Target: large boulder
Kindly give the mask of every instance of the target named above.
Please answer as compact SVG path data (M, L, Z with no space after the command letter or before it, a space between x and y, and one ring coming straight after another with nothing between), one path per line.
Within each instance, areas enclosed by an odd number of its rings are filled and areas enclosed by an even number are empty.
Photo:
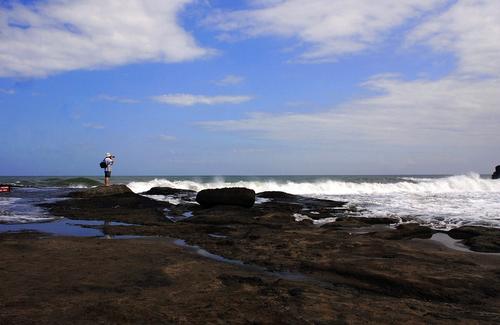
M500 165L499 165L495 167L495 171L492 175L492 179L499 179L500 177Z
M69 196L77 198L89 198L109 196L124 194L133 194L133 191L129 189L126 185L112 185L110 186L99 186L79 191L70 193Z
M204 207L210 207L218 205L232 205L246 207L252 207L255 202L255 191L250 189L244 188L220 188L218 189L208 189L198 192L196 199L197 202Z

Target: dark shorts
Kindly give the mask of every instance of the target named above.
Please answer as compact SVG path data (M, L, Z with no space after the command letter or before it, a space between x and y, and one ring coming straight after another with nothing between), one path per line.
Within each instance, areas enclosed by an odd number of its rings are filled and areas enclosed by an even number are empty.
M105 177L111 177L111 171L104 171Z

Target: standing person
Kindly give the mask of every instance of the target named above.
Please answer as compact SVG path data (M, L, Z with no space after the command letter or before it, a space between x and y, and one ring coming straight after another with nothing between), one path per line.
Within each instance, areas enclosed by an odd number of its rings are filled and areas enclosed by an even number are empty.
M110 153L106 153L106 156L103 162L104 162L106 166L105 165L104 173L105 175L104 180L104 184L105 186L109 186L110 184L111 170L112 172L112 164L113 166L115 156L114 156Z

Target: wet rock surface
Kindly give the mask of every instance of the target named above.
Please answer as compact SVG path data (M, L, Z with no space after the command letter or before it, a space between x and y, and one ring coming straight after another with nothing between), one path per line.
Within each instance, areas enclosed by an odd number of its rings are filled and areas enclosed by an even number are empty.
M473 250L481 252L500 252L500 229L475 226L464 226L457 228L453 229L448 232L449 236L455 239L463 239L463 243L468 246Z
M126 185L112 185L110 186L99 186L92 188L87 189L73 192L69 194L70 197L79 198L98 198L102 197L118 195L123 194L134 194Z
M145 192L144 192L140 194L153 195L181 195L196 194L196 192L191 190L182 189L178 189L169 187L154 187L149 190Z
M364 217L338 217L334 222L325 224L323 227L326 228L347 228L349 227L356 228L374 225L386 225L395 224L399 222L399 220L394 218L384 218L376 217L372 218Z
M492 179L500 179L500 165L498 166L496 166L495 169L494 173L492 175Z
M406 224L402 224L398 225L394 231L390 232L374 233L375 237L387 239L392 240L396 240L418 238L427 239L431 237L434 232L433 230L425 226L421 226L415 223L410 223Z
M45 204L41 206L49 208L52 214L58 216L84 220L101 220L140 224L161 224L169 221L165 217L164 210L172 205L167 202L161 202L133 193L129 188L124 185L115 185L107 187L101 186L99 187L73 192L68 195L74 199L60 201L56 204Z
M256 195L262 200L250 208L231 206L218 206L203 208L195 204L173 205L128 193L102 198L79 198L50 204L51 211L76 219L84 217L99 220L104 218L136 224L131 226L108 226L104 230L109 236L128 235L156 236L151 238L127 240L84 239L23 235L0 235L0 274L6 282L0 293L0 323L20 323L35 316L43 324L55 319L69 320L70 314L94 322L148 323L331 324L339 323L418 324L426 323L463 324L495 324L500 318L500 255L466 253L449 249L433 241L421 239L432 236L432 229L414 224L394 225L397 220L389 218L372 219L355 217L353 210L343 202L311 199L279 192L264 192ZM174 245L167 238L179 238L210 253L238 262L233 264L214 259L213 255L198 256L199 249L188 250ZM189 213L193 216L172 222L165 218L165 209L177 215ZM311 221L334 217L335 222L319 226ZM461 229L470 239L486 235L470 235L471 229ZM296 222L296 214L312 217L301 222ZM38 297L27 292L38 292Z

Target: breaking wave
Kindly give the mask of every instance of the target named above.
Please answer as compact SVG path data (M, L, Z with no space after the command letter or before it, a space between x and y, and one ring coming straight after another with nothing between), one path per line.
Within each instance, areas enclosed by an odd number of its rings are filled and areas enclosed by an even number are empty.
M294 194L307 195L358 195L404 193L425 194L460 193L500 193L500 181L481 178L476 172L465 175L461 175L439 178L431 178L401 177L399 182L384 183L380 182L350 182L331 179L326 179L309 182L283 181L272 180L228 182L221 178L206 182L187 180L179 180L157 179L145 182L132 182L127 185L135 192L138 193L147 191L153 187L171 187L198 191L209 188L228 187L248 187L258 192L267 191L281 191Z
M63 179L59 178L50 178L43 180L42 184L46 186L62 187L75 188L85 188L95 186L102 185L102 183L96 180L90 178L82 177L76 177L72 178Z
M47 178L41 177L24 177L18 180L14 179L7 181L0 182L6 184L16 187L26 188L33 187L37 187L41 188L46 187L74 188L87 188L102 185L102 183L96 179L85 177L51 177Z
M285 180L277 178L273 179L227 181L221 178L207 181L157 179L145 182L132 182L127 185L136 193L147 191L153 187L171 187L199 191L207 188L230 187L248 187L258 192L267 191L282 191L290 193L329 199L347 201L361 209L361 214L368 217L373 216L385 216L398 217L403 220L414 221L439 229L448 229L465 225L479 225L491 227L500 227L500 181L482 178L477 173L437 178L401 177L392 177L389 181L383 177L375 178L371 181L349 181L330 178L311 181L301 181Z

